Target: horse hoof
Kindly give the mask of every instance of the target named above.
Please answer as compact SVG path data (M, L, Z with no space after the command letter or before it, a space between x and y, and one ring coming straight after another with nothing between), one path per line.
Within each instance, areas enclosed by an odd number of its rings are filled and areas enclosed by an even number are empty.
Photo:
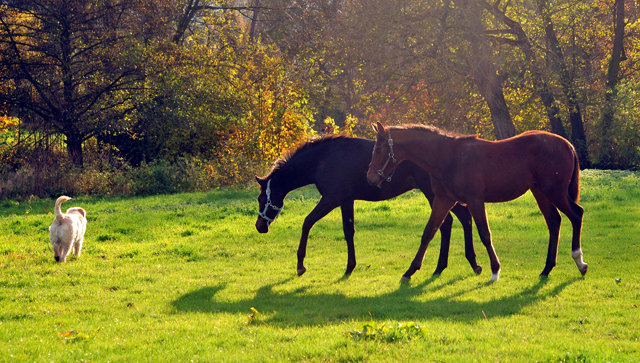
M302 276L306 271L307 270L304 266L303 268L297 269L297 274L298 276Z
M480 275L482 271L482 266L478 265L477 267L473 269L476 275Z
M581 272L582 276L586 275L588 269L588 265L586 263L578 270Z
M411 281L411 277L402 276L401 280L399 281L402 283L409 283Z
M499 277L500 271L497 272L492 274L491 280L490 281L494 282L499 280Z

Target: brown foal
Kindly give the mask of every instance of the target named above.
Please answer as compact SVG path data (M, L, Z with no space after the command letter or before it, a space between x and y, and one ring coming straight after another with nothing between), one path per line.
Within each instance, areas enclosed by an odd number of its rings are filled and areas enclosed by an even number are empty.
M500 263L493 246L484 204L511 201L531 190L546 221L550 234L546 265L540 276L547 276L556 264L561 220L560 211L568 217L573 227L572 248L572 257L583 276L589 268L582 258L581 237L583 210L577 203L579 199L579 160L574 148L568 141L561 137L544 131L529 131L509 139L494 141L480 139L475 136L451 134L434 127L415 125L386 127L378 123L373 126L377 136L367 177L370 184L380 186L388 175L392 175L398 164L404 160L412 161L430 174L432 188L435 195L431 214L423 235L418 253L402 279L409 279L421 266L429 243L451 208L458 203L467 206L476 224L481 240L488 252L492 271L492 282L499 279Z

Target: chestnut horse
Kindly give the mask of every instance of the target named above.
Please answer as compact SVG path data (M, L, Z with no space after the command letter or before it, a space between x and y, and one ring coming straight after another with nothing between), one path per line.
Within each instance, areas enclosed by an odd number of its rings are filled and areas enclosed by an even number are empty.
M451 208L458 203L467 206L475 222L482 242L488 251L492 272L492 281L499 280L500 264L493 246L484 204L511 201L531 190L544 217L550 234L546 265L540 276L546 277L556 264L561 220L558 210L565 214L572 223L573 231L571 255L582 275L586 274L588 266L582 259L581 236L583 209L577 203L579 199L579 159L572 145L562 137L544 131L530 131L508 139L497 141L482 140L475 136L451 134L433 127L417 125L386 127L379 123L373 126L377 136L367 177L370 184L380 186L388 175L405 160L414 162L430 174L432 188L435 195L432 205L432 211L417 254L402 279L409 279L420 268L429 242Z
M344 234L348 249L348 260L345 275L350 275L356 265L354 242L354 200L378 201L390 199L418 187L429 201L434 198L429 175L415 164L408 162L399 167L393 178L381 188L370 186L365 179L371 150L374 144L373 140L335 136L328 136L304 143L277 160L269 174L262 178L256 177L261 189L258 199L259 205L259 214L255 226L259 233L268 233L270 223L276 218L283 207L286 195L293 190L313 183L322 196L318 203L305 219L302 228L302 234L297 254L298 258L297 272L299 276L305 273L304 261L309 233L314 224L336 208L341 207ZM457 206L452 211L463 224L465 243L465 255L471 266L478 275L483 270L476 262L476 257L472 242L472 220L467 208ZM441 247L439 260L434 275L438 275L447 267L451 228L454 219L446 212L441 229Z

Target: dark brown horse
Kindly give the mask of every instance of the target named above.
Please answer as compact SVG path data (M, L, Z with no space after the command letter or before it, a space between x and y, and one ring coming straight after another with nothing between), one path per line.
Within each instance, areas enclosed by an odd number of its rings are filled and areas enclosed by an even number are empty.
M262 178L256 177L261 189L259 197L259 214L255 228L261 233L268 232L270 223L278 216L279 211L283 208L286 195L293 190L309 184L315 184L322 197L310 214L306 217L302 227L302 234L297 254L298 258L297 274L302 275L306 270L304 263L309 232L315 223L337 207L341 208L344 233L348 249L348 260L345 275L350 275L356 265L354 242L354 200L378 201L390 199L418 187L431 203L434 197L428 174L413 163L408 162L399 167L391 180L381 188L370 186L365 178L374 141L364 139L330 136L304 143L278 160L268 175ZM463 226L465 242L465 255L474 271L478 274L483 270L477 265L472 240L471 216L466 208L458 206L452 210L461 222ZM441 249L438 264L434 274L439 275L447 266L451 229L453 218L446 212L441 228Z
M467 206L475 222L482 242L486 248L490 257L493 281L499 280L500 264L492 243L484 203L504 202L515 199L531 190L546 221L550 235L546 265L540 276L547 276L556 264L561 218L558 210L564 213L572 223L573 231L571 255L582 275L586 274L588 266L583 262L580 237L582 225L583 209L577 203L579 196L579 161L573 146L566 140L556 135L541 131L529 131L515 137L495 142L479 139L475 136L453 135L433 127L418 125L385 128L382 124L373 125L377 136L367 177L370 184L381 186L386 175L393 173L403 160L412 161L430 173L432 187L435 197L432 203L432 212L424 233L418 253L403 278L408 279L420 268L429 242L451 208L458 203Z

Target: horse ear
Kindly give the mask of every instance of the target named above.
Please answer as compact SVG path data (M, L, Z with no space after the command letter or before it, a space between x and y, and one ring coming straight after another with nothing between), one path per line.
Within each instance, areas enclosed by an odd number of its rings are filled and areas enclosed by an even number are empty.
M255 176L256 183L257 181L259 185L263 186L266 181L266 179L261 178L257 176Z
M377 133L380 137L381 136L386 139L387 138L387 134L384 126L378 121L374 127L374 129Z

